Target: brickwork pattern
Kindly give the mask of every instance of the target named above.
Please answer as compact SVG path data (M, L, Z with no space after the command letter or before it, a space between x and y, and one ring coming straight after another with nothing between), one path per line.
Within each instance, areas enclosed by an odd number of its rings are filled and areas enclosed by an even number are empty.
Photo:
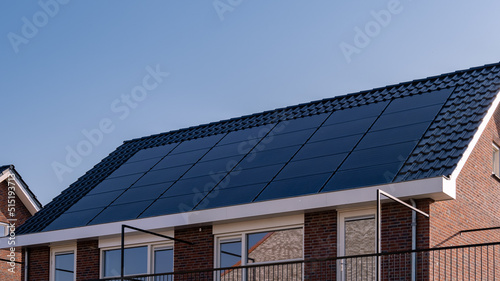
M197 227L184 229L179 229L175 230L175 238L195 243L192 245L176 241L174 245L174 271L185 271L214 268L213 260L214 250L214 239L212 231L212 226L205 226L201 227Z
M100 251L98 245L98 240L91 240L87 241L77 241L76 266L76 280L79 281L90 280L99 278L100 260Z
M24 275L23 270L21 264L17 263L14 268L12 273L11 266L5 262L0 262L0 280L5 281L16 281L23 280ZM7 180L0 183L0 222L9 224L8 218L9 220L10 216L8 214L8 182ZM31 214L27 208L23 204L21 200L16 195L14 200L15 204L15 217L12 217L18 220L15 223L16 228L23 224L27 219L31 217ZM15 248L15 260L18 262L23 262L23 249L14 245L9 245ZM10 247L6 249L0 249L0 258L6 259L10 259L9 255L11 255Z
M50 247L46 246L39 247L33 248L28 249L28 280L33 281L49 281L50 259Z
M500 241L500 230L495 230L458 234L462 230L493 227L500 227L500 180L492 174L493 141L500 137L500 111L498 107L495 113L472 152L457 180L457 196L456 200L437 202L431 205L431 224L430 231L432 247L441 246L449 246L480 243L495 242Z

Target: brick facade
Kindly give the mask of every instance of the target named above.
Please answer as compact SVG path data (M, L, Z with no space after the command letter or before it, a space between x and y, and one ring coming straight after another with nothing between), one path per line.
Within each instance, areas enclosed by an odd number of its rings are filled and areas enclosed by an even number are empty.
M28 281L49 281L50 261L50 248L47 246L42 246L40 247L28 248Z
M500 110L497 109L471 154L457 179L457 193L456 200L438 202L431 204L431 223L430 228L431 246L448 246L481 243L500 241L500 230L496 230L465 233L460 235L460 230L494 227L500 226L500 180L492 175L492 169L493 141L500 136Z
M82 281L94 279L99 279L100 257L100 251L98 245L98 240L90 240L86 241L77 241L76 266L76 281Z
M304 216L304 259L328 258L329 257L337 256L337 210L329 210L331 211L326 211L307 213ZM331 267L331 271L325 272L318 263L308 263L304 265L304 276L306 280L316 281L331 280L335 280L336 274L335 266Z
M29 211L23 204L21 200L16 195L13 201L15 210L13 211L14 216L10 217L8 210L9 199L8 193L9 181L7 180L0 183L0 222L9 224L8 219L13 218L18 220L15 223L15 227L18 227L31 217L31 213ZM17 263L14 264L14 268L9 264L5 262L0 262L0 280L11 281L16 281L23 280L24 274L21 264ZM23 249L14 245L9 245L14 248L15 261L20 262L24 262ZM10 248L0 250L0 258L10 260L13 255Z
M192 245L176 241L174 247L174 271L181 271L213 268L214 266L213 262L214 248L214 238L212 230L212 226L205 226L201 227L197 227L182 229L175 229L175 238L195 243Z

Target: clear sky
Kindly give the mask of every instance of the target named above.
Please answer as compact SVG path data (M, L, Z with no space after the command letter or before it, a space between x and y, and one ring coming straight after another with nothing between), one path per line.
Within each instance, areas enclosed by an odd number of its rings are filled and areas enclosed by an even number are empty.
M126 140L172 130L359 91L500 61L500 37L497 33L500 23L500 0L473 1L371 0L347 1L315 0L211 0L207 1L165 0L117 0L99 1L54 0L24 1L6 0L0 2L0 85L2 120L2 131L0 141L0 165L13 164L43 204L47 203Z

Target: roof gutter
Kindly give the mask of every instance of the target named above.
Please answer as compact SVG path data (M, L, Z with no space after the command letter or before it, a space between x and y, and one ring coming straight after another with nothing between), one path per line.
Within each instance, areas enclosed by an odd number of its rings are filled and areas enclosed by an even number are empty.
M125 223L138 228L157 231L173 229L177 227L257 219L264 217L288 215L323 210L345 208L367 205L372 205L376 203L378 189L385 191L401 199L415 198L413 199L431 198L437 201L454 199L456 194L455 182L443 177L425 179L381 185L310 195L232 206L153 217L88 226L65 229L20 235L16 237L16 246L45 245L56 242L70 241L78 239L97 237L104 237L120 233L121 225ZM0 244L6 243L5 238L0 239Z

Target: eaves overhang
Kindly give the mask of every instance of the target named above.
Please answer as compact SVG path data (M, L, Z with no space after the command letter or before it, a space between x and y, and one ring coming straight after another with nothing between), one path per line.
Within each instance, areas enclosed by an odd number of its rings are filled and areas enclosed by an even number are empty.
M455 181L442 177L424 179L395 183L309 195L233 206L159 216L147 218L124 221L58 230L26 234L16 237L16 246L24 246L47 245L52 243L108 236L115 235L120 232L122 223L143 229L152 230L165 230L196 225L241 221L273 216L278 216L331 209L347 208L354 206L375 204L378 188L402 199L417 199L430 198L437 201L454 199L456 195L456 186ZM7 244L7 238L0 239L0 244Z

